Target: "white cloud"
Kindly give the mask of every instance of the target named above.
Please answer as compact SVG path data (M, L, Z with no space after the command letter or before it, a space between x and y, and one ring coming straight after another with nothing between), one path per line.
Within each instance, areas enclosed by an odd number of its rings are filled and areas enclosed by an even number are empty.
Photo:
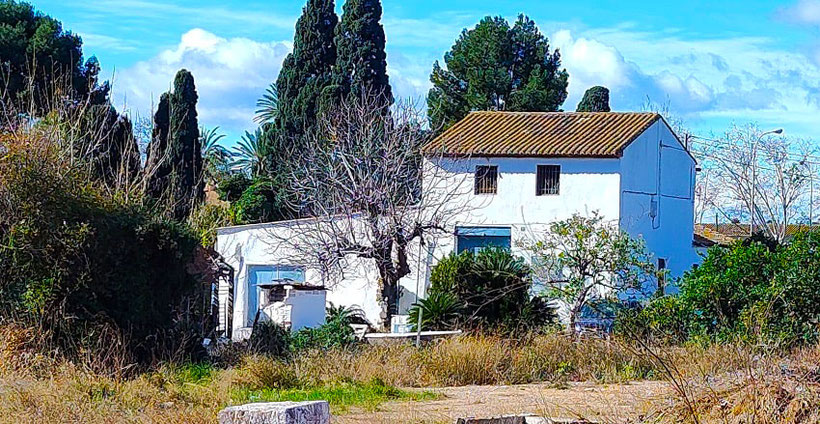
M797 23L813 25L820 25L820 0L800 0L793 6L782 10L782 13L787 19Z
M698 110L707 106L713 99L712 89L694 76L682 76L667 71L663 71L653 75L644 72L636 63L628 61L617 48L586 37L575 38L569 30L559 30L551 38L552 44L561 50L562 62L570 76L568 99L563 108L572 111L586 89L595 85L603 85L610 89L613 107L618 110L634 110L640 108L647 96L656 101L662 101L667 98L674 98L679 108L686 110Z
M168 91L178 70L184 68L193 73L199 96L198 112L201 123L208 126L218 125L228 132L236 134L253 127L253 119L256 100L261 96L268 85L277 78L283 59L291 49L291 42L260 42L244 38L223 38L202 29L192 29L183 35L176 48L163 51L154 57L119 72L114 81L115 101L142 116L148 116L152 106L163 92Z

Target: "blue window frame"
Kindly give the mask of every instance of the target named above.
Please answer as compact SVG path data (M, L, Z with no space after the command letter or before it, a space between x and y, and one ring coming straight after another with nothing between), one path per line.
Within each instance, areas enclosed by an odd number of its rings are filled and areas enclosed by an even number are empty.
M305 282L305 273L304 268L296 266L256 265L248 266L247 289L246 325L249 326L253 325L259 306L259 297L261 290L258 285L269 284L274 281L288 279L298 282Z
M469 250L475 253L479 252L480 250L489 246L494 246L511 249L511 231L510 227L456 227L456 248L458 253Z

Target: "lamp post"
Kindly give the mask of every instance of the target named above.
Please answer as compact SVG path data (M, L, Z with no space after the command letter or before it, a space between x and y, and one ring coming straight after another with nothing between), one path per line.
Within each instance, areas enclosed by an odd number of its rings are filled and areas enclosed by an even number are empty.
M761 134L755 141L752 146L752 175L750 197L750 224L749 237L753 236L755 225L755 203L756 181L756 162L757 148L759 143L765 136L773 134L782 134L784 129L777 129L775 130L767 131Z

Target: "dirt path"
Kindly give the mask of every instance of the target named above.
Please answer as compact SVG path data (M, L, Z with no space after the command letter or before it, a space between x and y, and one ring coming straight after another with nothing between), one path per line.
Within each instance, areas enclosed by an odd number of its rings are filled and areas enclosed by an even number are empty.
M435 423L453 424L458 417L489 417L502 415L531 413L554 418L582 418L603 423L619 423L638 418L646 413L650 401L661 399L668 391L668 386L662 382L638 382L630 384L602 385L587 383L574 383L563 389L544 384L505 386L473 386L433 389L429 390L442 394L439 400L420 402L390 402L382 405L374 412L352 410L347 414L334 418L333 422L337 424L368 423L396 423L400 424Z

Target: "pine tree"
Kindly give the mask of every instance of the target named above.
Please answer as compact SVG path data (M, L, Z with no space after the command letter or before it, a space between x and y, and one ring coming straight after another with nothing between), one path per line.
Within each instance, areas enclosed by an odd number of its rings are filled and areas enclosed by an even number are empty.
M511 28L503 17L486 17L474 28L463 32L450 51L445 54L446 70L436 61L431 76L432 87L428 97L428 112L433 129L442 131L474 110L539 111L557 111L567 97L568 73L562 69L559 51L551 51L546 37L539 31L534 22L522 14Z
M607 112L611 111L609 103L610 93L606 87L600 86L594 86L586 91L582 99L579 103L576 110L578 112Z
M336 64L333 71L333 81L337 91L334 94L343 98L349 95L359 98L365 95L373 95L382 97L386 106L393 103L392 91L387 73L385 45L386 40L383 26L380 22L382 14L381 0L347 0L343 7L344 13L335 33L335 41L337 48Z
M204 197L204 183L202 177L203 161L201 151L201 142L196 107L198 97L193 76L189 71L182 69L176 75L174 82L174 91L169 100L170 114L168 147L173 168L174 214L177 219L186 219L195 205L202 201Z
M314 124L325 94L325 89L332 84L332 68L335 64L337 55L334 34L338 21L333 0L309 0L297 22L292 52L285 59L276 84L278 95L278 118L276 122L276 130L289 138L296 138Z

